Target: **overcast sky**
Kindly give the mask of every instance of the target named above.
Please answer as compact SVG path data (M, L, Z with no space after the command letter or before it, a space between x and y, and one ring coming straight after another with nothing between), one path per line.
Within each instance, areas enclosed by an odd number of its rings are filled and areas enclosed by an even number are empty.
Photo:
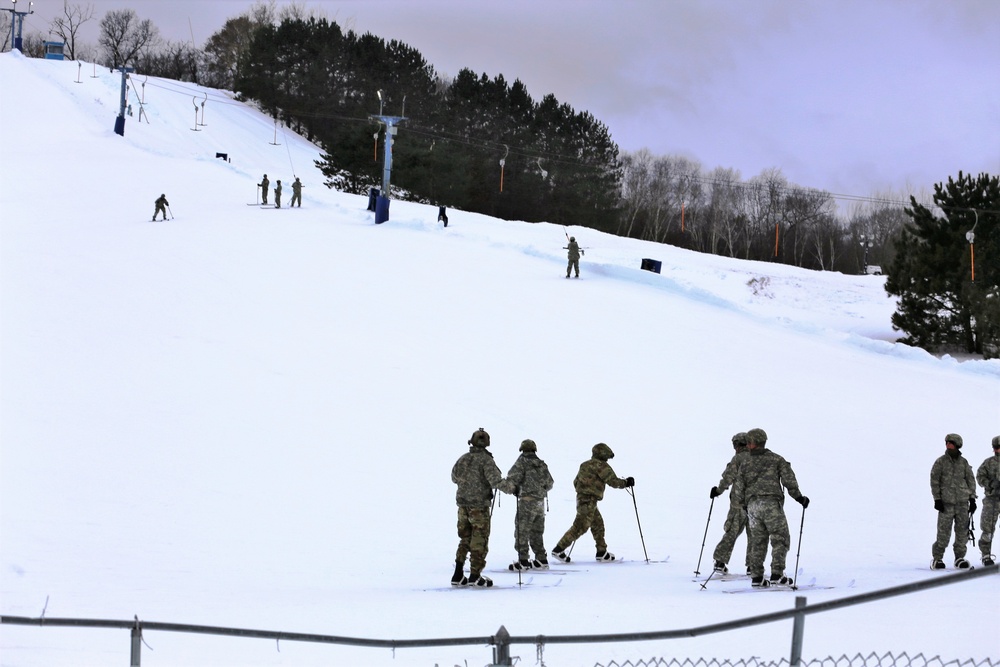
M745 180L775 166L794 184L828 190L834 194L867 195L886 191L925 190L959 171L1000 173L1000 0L492 0L334 0L298 2L349 29L403 41L418 50L439 73L453 76L462 68L524 82L535 101L550 93L579 111L588 111L608 126L614 140L625 152L648 148L656 155L679 154L698 160L706 171L718 166L738 169ZM96 42L98 20L110 9L130 7L156 25L166 40L193 40L199 47L230 18L248 10L251 0L125 0L70 3L93 6L96 15L84 40ZM47 32L50 19L62 11L64 0L38 0L24 30Z

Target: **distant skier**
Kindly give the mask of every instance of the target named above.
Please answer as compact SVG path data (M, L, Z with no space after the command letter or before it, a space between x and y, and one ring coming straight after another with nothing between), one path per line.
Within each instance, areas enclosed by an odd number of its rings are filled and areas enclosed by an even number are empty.
M155 201L155 209L152 221L157 221L157 215L162 212L164 222L167 218L167 212L166 208L170 205L163 193Z
M945 436L946 453L935 460L931 470L930 481L935 509L938 513L937 524L937 536L932 548L931 569L942 569L946 568L943 558L954 526L955 537L953 547L955 558L954 567L961 569L969 569L971 564L966 560L969 519L976 509L976 483L971 466L960 452L963 442L960 435L952 433Z
M1000 434L992 439L993 455L982 462L977 471L976 479L985 492L980 520L981 533L978 545L981 552L983 566L989 566L994 564L995 560L991 552L993 539L1000 511Z
M275 200L275 207L280 209L281 194L282 188L280 179L276 181L276 186L274 190Z
M293 195L290 203L290 207L295 207L297 201L300 208L301 206L301 193L302 185L300 179L296 177L292 185Z
M789 463L782 457L766 448L767 434L763 429L755 428L747 432L748 451L750 455L740 464L731 494L736 501L747 507L749 524L749 539L751 552L750 573L752 587L765 587L775 584L793 584L793 578L785 576L786 557L790 547L789 529L783 507L785 491L805 508L809 506L809 499L801 493L794 473ZM764 564L770 540L771 550L771 571L769 580L764 579Z
M262 204L266 205L268 202L269 185L270 183L268 179L267 174L264 174L261 183L257 185L260 187L261 191L262 200Z
M748 522L747 513L747 508L731 494L730 499L730 508L724 526L724 534L713 554L715 572L722 574L728 573L727 564L731 556L737 539L747 526ZM719 485L711 488L710 499L718 497L734 484L739 467L745 459L750 456L747 446L747 433L741 432L731 437L735 453L723 472ZM748 534L745 562L748 575L750 563L750 539Z
M579 278L579 262L581 255L585 253L579 246L574 237L569 237L568 245L563 248L568 250L568 262L566 274L566 278L570 278L571 270L575 270L575 278Z
M549 565L543 539L545 520L545 504L544 499L553 486L553 479L545 462L537 456L537 445L532 439L525 439L519 447L521 454L508 473L504 489L518 497L515 525L515 548L519 559L509 566L510 570L548 569ZM535 560L529 560L529 547L534 552Z
M597 505L603 498L606 486L620 489L635 486L633 477L619 478L607 462L615 454L606 443L598 443L592 449L592 458L582 463L574 480L574 485L577 495L577 512L574 522L552 550L552 555L562 562L570 562L570 557L564 550L589 530L593 536L596 548L596 560L601 561L615 561L615 555L607 550L607 544L605 540L605 524Z
M494 488L506 491L507 487L500 471L487 448L490 444L489 434L481 428L474 432L468 442L470 449L454 464L451 475L452 481L457 485L456 500L458 507L458 528L459 543L456 555L455 570L450 583L454 586L466 586L489 587L493 585L492 580L482 574L485 567L491 526L491 506ZM470 561L470 572L467 578L463 571L467 555Z

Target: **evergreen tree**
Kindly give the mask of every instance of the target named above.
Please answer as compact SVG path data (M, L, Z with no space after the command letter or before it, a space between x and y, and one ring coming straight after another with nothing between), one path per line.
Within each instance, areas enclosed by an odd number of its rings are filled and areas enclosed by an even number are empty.
M959 173L957 179L949 178L947 184L935 184L934 202L943 214L937 215L911 198L912 207L905 210L909 220L896 244L897 254L890 268L885 291L899 299L897 311L892 316L893 327L907 334L901 341L933 351L956 348L988 358L1000 356L1000 177L981 174L975 178ZM970 244L967 234L974 229L974 244Z

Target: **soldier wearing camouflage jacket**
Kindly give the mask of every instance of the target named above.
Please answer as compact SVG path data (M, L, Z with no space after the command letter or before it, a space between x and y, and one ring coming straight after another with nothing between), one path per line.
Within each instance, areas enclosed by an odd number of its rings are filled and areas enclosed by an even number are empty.
M767 435L762 429L754 428L747 433L749 456L740 464L732 492L733 499L747 507L749 523L749 546L751 553L750 572L753 586L765 586L769 583L791 583L794 577L785 577L786 558L790 547L789 529L783 507L785 491L805 508L809 503L809 499L801 493L794 473L789 463L781 456L766 448ZM763 580L764 566L769 540L771 549L771 573L768 583Z
M521 454L508 473L504 489L518 497L518 502L515 523L515 548L519 558L510 569L519 570L548 567L547 553L544 547L543 537L545 522L545 498L553 486L553 480L546 463L537 456L537 445L533 440L527 439L520 444ZM529 560L529 547L535 556L534 560Z
M464 585L491 586L493 581L481 574L485 567L491 526L491 506L494 489L506 488L500 471L487 448L490 443L489 434L480 428L469 439L470 450L454 464L451 475L452 481L457 485L456 500L458 507L458 529L459 544L456 554L456 568L452 580L453 585ZM466 557L470 559L470 575L465 578L463 570Z
M724 534L713 554L715 572L724 574L728 571L727 564L732 554L737 539L748 525L747 508L731 492L730 497L730 507L724 526ZM714 499L723 493L735 483L738 470L743 461L750 456L747 446L747 434L742 432L732 436L732 441L735 451L733 457L724 470L719 484L711 489L710 498ZM750 561L750 539L748 534L748 541L745 559L745 567L749 573Z
M930 476L930 483L935 509L938 513L936 539L932 547L931 569L944 569L945 565L943 559L953 528L955 534L953 548L956 568L967 569L971 566L966 559L970 515L976 511L976 483L970 463L961 455L962 439L960 435L952 433L945 437L946 453L934 461Z
M607 544L605 540L605 526L603 518L596 504L603 499L606 486L619 489L634 486L633 478L619 478L607 462L615 454L606 443L599 443L592 448L592 458L582 463L574 480L574 485L577 495L577 513L572 525L555 546L552 552L555 557L564 562L569 562L570 558L565 552L566 548L589 530L594 537L598 561L607 561L614 560L615 556L607 551Z
M993 455L982 462L977 471L976 479L984 491L984 498L980 521L981 534L978 545L980 549L983 565L987 566L995 564L995 559L991 551L993 538L1000 513L1000 434L992 439Z

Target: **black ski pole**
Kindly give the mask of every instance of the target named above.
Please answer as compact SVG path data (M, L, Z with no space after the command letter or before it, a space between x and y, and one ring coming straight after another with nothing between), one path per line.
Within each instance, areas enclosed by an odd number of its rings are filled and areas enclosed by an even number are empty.
M169 205L167 205L167 209L170 214L171 218L170 217L171 221L174 217L171 210Z
M628 493L632 498L636 516L639 533L643 548L645 561L648 565L649 562L648 553L647 553L638 513L634 490L634 486L627 488Z
M714 497L712 497L704 534L698 561L694 575L700 575L700 565L702 558L707 537L707 534L710 522L713 506L714 508Z
M969 534L968 538L970 543L976 544L975 529L974 517L974 513L970 512L969 517Z
M793 581L791 585L791 590L798 590L798 586L797 584L798 578L799 562L804 523L805 506L803 506L800 524L800 531L796 555L796 560Z

